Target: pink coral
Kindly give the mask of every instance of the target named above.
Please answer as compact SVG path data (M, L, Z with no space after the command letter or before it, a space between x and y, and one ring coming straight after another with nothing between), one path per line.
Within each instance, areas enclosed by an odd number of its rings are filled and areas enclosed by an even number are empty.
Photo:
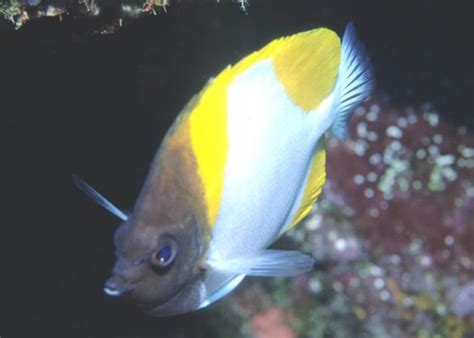
M261 338L295 338L296 334L287 324L288 319L286 314L280 309L275 307L273 307L265 311L257 314L256 314L252 320L252 328L254 333L256 337Z

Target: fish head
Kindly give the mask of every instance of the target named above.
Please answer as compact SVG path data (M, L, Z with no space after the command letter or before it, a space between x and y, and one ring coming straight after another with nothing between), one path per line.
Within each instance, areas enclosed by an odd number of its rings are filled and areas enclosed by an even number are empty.
M137 305L145 311L155 315L166 315L191 311L198 307L202 297L198 290L200 285L199 278L203 273L198 263L203 251L199 234L196 223L193 217L188 217L182 222L158 225L136 220L132 216L117 229L114 238L117 259L113 269L112 275L105 283L104 292L108 295L122 298Z

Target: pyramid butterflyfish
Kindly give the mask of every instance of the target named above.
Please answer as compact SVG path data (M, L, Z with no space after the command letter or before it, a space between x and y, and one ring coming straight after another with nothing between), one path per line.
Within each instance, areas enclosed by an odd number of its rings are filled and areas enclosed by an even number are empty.
M76 184L96 201L123 221L115 233L116 263L104 289L107 295L124 297L150 314L160 316L184 313L203 308L227 295L247 276L292 276L313 270L314 258L297 250L277 250L267 248L278 238L308 215L321 192L326 178L325 164L326 160L325 141L329 134L344 139L350 117L355 108L370 95L374 88L373 71L368 57L356 36L353 25L349 23L341 40L335 32L326 28L319 28L276 39L232 66L225 68L191 99L179 114L161 143L134 208L130 214L124 213L80 178L75 177Z

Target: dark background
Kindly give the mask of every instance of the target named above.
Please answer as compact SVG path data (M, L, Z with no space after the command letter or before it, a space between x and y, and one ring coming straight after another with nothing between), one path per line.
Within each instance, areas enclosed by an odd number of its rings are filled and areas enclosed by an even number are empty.
M1 303L5 313L0 316L0 337L174 337L209 337L217 333L208 318L215 315L219 305L196 313L174 318L148 318L131 306L116 302L103 295L101 288L114 262L112 235L118 220L90 201L72 185L71 173L79 174L118 205L126 209L132 207L150 163L164 133L187 100L202 87L210 76L276 37L320 26L327 26L342 33L345 24L352 19L373 60L380 95L388 98L396 105L433 102L435 110L454 124L473 127L473 53L472 14L467 1L381 1L251 0L247 13L243 13L236 4L202 0L175 2L165 13L141 19L112 35L92 35L84 24L68 18L62 24L53 19L31 23L16 32L4 21L0 22L0 124L2 150L2 177L2 191L6 197L6 217L1 218L3 263L0 275L3 283Z

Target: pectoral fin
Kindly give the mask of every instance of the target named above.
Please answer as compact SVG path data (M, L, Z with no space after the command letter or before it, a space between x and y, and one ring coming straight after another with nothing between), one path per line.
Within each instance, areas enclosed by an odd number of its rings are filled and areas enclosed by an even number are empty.
M252 255L229 259L207 261L208 265L213 269L224 272L234 274L241 274L257 276L292 276L311 271L314 264L314 259L310 256L297 251L273 250L263 250Z
M91 198L98 204L119 218L124 221L128 219L127 215L115 206L88 184L79 177L73 174L73 180L77 187L87 194Z

